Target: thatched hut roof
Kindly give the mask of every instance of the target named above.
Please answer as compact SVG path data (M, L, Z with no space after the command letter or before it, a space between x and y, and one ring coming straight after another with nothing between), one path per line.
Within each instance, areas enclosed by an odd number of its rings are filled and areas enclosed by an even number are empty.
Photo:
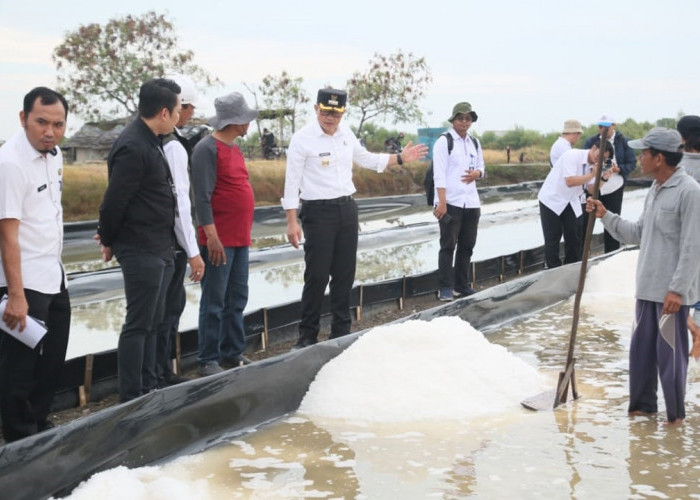
M67 139L63 146L67 148L106 149L110 148L128 122L127 118L101 122L90 122L83 125L71 138Z

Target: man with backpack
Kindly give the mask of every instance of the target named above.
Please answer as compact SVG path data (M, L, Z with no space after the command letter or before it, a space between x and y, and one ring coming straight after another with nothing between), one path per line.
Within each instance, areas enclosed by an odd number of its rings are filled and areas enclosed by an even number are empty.
M474 246L476 242L478 222L480 217L480 203L475 180L485 176L485 167L482 151L478 140L468 134L469 129L478 117L468 102L462 102L455 105L448 121L454 126L436 141L433 151L434 215L439 220L440 232L439 269L440 277L438 299L442 301L451 301L454 296L470 295L476 292L469 286L469 270Z

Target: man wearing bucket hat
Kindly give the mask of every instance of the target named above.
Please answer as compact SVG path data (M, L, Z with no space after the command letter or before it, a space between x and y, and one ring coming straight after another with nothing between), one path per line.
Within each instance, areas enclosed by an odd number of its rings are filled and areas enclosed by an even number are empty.
M421 144L413 145L409 142L399 154L378 154L367 152L349 127L341 123L346 107L348 97L346 91L333 89L319 89L315 106L316 119L293 135L288 149L284 196L281 201L287 216L287 238L296 249L301 244L303 227L305 261L304 284L301 302L301 318L298 341L294 348L302 348L317 342L323 296L330 277L330 291L332 319L330 338L340 337L351 332L350 295L355 275L358 234L358 208L352 196L355 190L352 178L353 163L381 173L386 167L422 159L427 153L427 147Z
M454 106L449 121L452 125L451 129L439 137L433 148L433 176L435 188L435 199L434 215L439 220L440 234L440 248L438 256L439 278L438 300L449 301L456 295L470 295L476 292L470 287L469 274L472 254L476 241L478 224L480 216L480 202L475 181L485 176L485 166L481 147L477 139L469 135L469 127L479 118L469 102L460 102Z
M173 372L171 360L172 345L177 336L180 317L186 304L186 295L183 282L188 262L191 270L190 279L199 283L204 273L204 263L200 255L192 218L192 207L190 197L190 162L191 148L187 139L181 135L180 130L192 119L197 103L197 92L194 82L187 75L177 74L169 77L180 86L181 111L179 120L171 133L163 137L163 148L171 173L177 194L177 213L175 219L175 228L176 242L173 275L166 291L163 319L157 328L156 353L156 373L158 386L173 385L187 380Z
M250 362L244 357L245 345L243 314L248 298L248 261L254 210L254 196L243 154L234 140L247 134L249 123L258 117L258 110L249 108L242 94L235 92L215 99L216 114L208 123L216 130L196 145L192 157L192 169L195 199L195 207L199 228L200 250L206 265L206 272L202 280L199 319L198 363L200 376L211 375Z
M636 275L636 301L635 328L631 338L629 375L630 385L630 401L628 410L631 415L649 415L657 412L657 378L660 379L666 405L668 423L680 424L685 417L684 399L689 352L687 326L689 307L700 299L700 231L696 231L697 215L700 211L700 185L679 166L682 156L680 135L676 130L655 127L642 139L629 141L630 148L641 150L639 158L642 173L654 179L645 200L643 212L637 222L628 221L606 209L600 200L587 199L587 209L601 219L606 229L622 243L639 244Z
M620 214L623 199L624 189L628 175L636 168L636 158L634 152L628 144L627 138L620 132L616 130L615 119L609 114L603 114L598 121L599 133L587 139L584 144L584 148L589 148L594 145L599 145L602 131L604 127L608 127L607 141L612 145L614 152L610 164L606 167L600 188L599 198L606 208L616 214ZM613 238L607 230L604 230L604 248L606 253L619 249L621 243ZM585 213L581 225L581 236L585 231L587 223L587 217Z
M571 119L565 121L561 135L553 144L550 150L550 167L552 167L564 152L570 150L579 139L583 131L580 122L576 120Z
M679 120L676 127L682 137L684 153L680 164L696 181L700 182L700 116L690 115L686 115ZM693 344L690 350L690 355L696 359L700 358L700 316L700 301L693 306L691 314L689 317L688 326L693 338Z

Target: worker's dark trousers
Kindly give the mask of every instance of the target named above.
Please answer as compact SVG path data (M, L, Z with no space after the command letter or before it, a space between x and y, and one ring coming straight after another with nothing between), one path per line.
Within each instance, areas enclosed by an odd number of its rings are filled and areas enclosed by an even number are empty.
M636 304L636 325L631 339L629 375L630 395L629 412L638 411L649 413L657 413L657 377L661 382L668 418L671 422L679 418L685 418L684 401L689 352L689 344L687 326L689 306L682 306L678 312L662 321L662 303L637 299Z

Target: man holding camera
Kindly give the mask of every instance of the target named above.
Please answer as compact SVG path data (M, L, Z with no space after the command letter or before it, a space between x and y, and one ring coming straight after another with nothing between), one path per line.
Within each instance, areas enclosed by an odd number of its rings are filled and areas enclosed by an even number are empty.
M481 147L477 139L468 134L469 128L479 118L468 102L462 102L455 105L451 116L448 120L453 126L447 133L450 137L444 134L436 141L433 151L433 172L436 204L434 210L434 216L440 220L440 246L438 263L440 277L438 295L439 301L451 301L454 296L470 295L476 292L469 285L469 271L473 249L475 245L480 214L480 202L475 181L485 176L485 166Z
M561 155L548 174L538 194L541 221L544 239L545 262L548 269L563 265L559 253L560 241L563 235L565 248L564 265L581 260L581 243L579 231L579 222L582 212L583 186L594 181L596 173L596 163L600 154L596 145L587 150L575 149L567 151ZM607 142L605 152L609 156L612 152L612 146Z
M588 149L594 145L599 145L602 131L604 127L608 127L607 141L612 145L613 151L610 163L606 165L609 174L602 178L603 181L600 186L599 198L607 210L617 214L621 213L621 208L627 176L636 168L636 158L633 150L629 147L628 142L622 133L616 130L615 118L605 113L598 121L599 133L587 139L584 144L584 149ZM604 242L605 254L619 249L620 243L605 229L604 234ZM588 215L584 212L582 228L582 235L585 230Z

